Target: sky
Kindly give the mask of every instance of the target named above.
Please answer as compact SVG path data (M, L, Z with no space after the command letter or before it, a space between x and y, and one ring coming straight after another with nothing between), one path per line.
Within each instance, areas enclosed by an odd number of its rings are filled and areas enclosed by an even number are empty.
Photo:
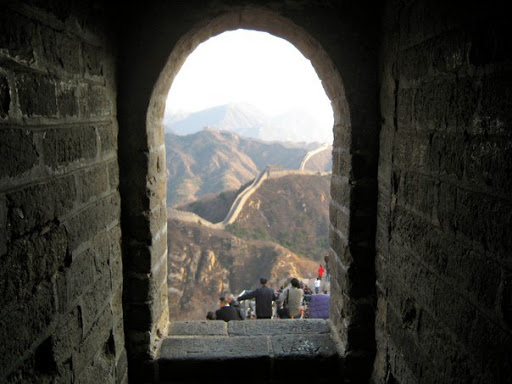
M173 81L167 100L166 113L192 112L223 104L243 102L251 104L272 117L298 108L305 108L327 124L328 129L332 130L332 108L319 79L309 60L304 57L292 44L287 41L264 32L238 30L226 32L211 38L198 46L188 57Z

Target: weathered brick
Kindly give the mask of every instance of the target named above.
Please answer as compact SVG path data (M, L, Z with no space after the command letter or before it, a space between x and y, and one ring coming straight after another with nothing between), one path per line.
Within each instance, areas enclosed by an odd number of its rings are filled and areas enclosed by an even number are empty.
M104 71L103 66L103 57L104 53L101 47L98 47L90 44L84 43L82 52L83 56L84 65L86 73L91 76L102 76Z
M112 105L113 101L110 98L105 87L100 85L86 84L82 84L79 88L78 95L79 93L79 99L80 113L82 118L97 117L109 117L112 112Z
M472 127L476 130L476 133L487 133L491 135L506 135L510 137L512 133L512 83L510 71L497 72L482 79L480 108L479 112L474 118Z
M80 64L79 60L80 52L80 43L77 39L73 39L66 35L66 31L57 31L53 29L41 27L42 48L41 56L55 67L63 70L70 74L78 74L80 71Z
M6 48L8 56L15 59L28 64L32 63L34 59L34 47L39 46L39 39L36 25L30 20L16 13L10 12L2 12L0 15L0 47Z
M80 181L81 191L81 202L87 202L107 192L109 187L107 171L105 165L101 165L94 168L88 169L80 173L78 177Z
M478 186L483 189L490 188L495 191L499 191L506 195L512 188L512 180L508 175L512 174L512 138L508 139L500 137L493 138L475 137L470 140L464 148L466 153L464 157L465 161L464 165L465 177L471 185Z
M512 250L512 238L510 235L510 228L512 228L512 206L509 201L504 201L487 195L461 189L457 189L457 210L454 218L458 226L458 232L466 236L476 242L481 244L484 248L489 250L501 259L508 259Z
M10 95L10 89L8 81L6 76L2 73L0 73L0 118L4 118L8 116L9 114L11 98Z
M0 179L4 177L14 177L19 176L28 171L38 164L39 160L39 155L34 144L34 139L32 131L17 129L6 129L0 128L0 152L2 155L2 160L0 163Z
M110 190L113 191L118 191L119 189L119 167L116 159L113 161L109 162L108 167L108 174Z
M98 232L105 229L108 225L119 220L120 212L120 206L119 195L114 194L105 197L89 205L87 209L68 219L64 224L67 227L70 250L75 250L81 244L89 240Z
M440 79L428 83L416 91L414 99L414 127L420 131L429 131L446 130L446 120L447 116L450 112L449 107L454 85L448 79Z
M32 73L22 73L17 75L16 84L18 94L20 110L23 115L29 117L40 117L53 118L57 117L57 101L55 80L54 80L48 76Z
M0 339L3 341L0 344L0 367L9 367L13 361L20 359L33 344L37 340L46 332L56 313L54 303L53 289L50 283L45 283L40 285L33 291L33 295L3 308L3 313L0 317Z
M101 313L90 329L84 336L83 340L79 345L77 351L73 353L72 362L73 360L73 367L76 377L93 361L94 356L105 348L105 343L108 341L112 331L113 322L112 313L109 307L106 307Z
M7 249L8 236L7 229L7 204L5 196L6 195L0 194L0 257L6 253Z
M1 291L0 303L4 304L13 299L23 300L30 296L36 287L44 281L49 281L51 276L54 275L63 264L67 254L67 246L65 230L61 227L56 227L50 229L42 235L37 237L24 237L15 241L11 244L7 253L1 260L0 277L0 293Z
M34 230L43 230L45 226L58 219L72 210L74 206L76 198L76 190L73 176L69 176L33 186L6 194L9 209L8 214L8 223L11 227L13 236L18 237Z
M76 351L82 339L83 332L81 314L81 309L75 306L68 314L64 316L57 326L51 337L52 351L53 356L58 366L66 363Z
M100 151L103 156L114 154L117 149L117 130L114 125L108 124L110 125L100 125L97 127L98 133L100 140Z
M75 84L63 81L58 83L57 84L57 104L58 110L60 117L78 117L79 111L77 95L76 86Z
M91 126L79 127L56 129L49 129L43 135L43 152L45 164L53 168L61 166L66 166L80 160L91 160L96 156L97 150L97 141L95 128Z
M90 249L86 249L85 251L79 254L73 254L70 266L66 271L66 279L67 301L68 305L66 307L73 305L80 296L90 289L95 280L94 252Z
M92 283L87 290L82 286L82 290L86 292L82 296L81 303L82 301L82 316L84 333L88 333L91 328L97 320L101 313L107 308L108 312L110 307L108 305L112 297L112 293L110 280L110 276L105 274ZM91 259L91 267L94 268L93 263Z

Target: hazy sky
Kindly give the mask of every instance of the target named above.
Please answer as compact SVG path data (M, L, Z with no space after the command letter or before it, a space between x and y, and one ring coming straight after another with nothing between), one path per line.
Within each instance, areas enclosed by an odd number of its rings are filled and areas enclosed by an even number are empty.
M332 129L332 109L319 79L310 62L289 42L266 33L246 30L238 30L223 33L208 40L200 45L189 56L174 80L167 101L166 113L190 112L233 102L245 102L253 105L270 115L277 115L296 108L305 108L327 124L328 129Z

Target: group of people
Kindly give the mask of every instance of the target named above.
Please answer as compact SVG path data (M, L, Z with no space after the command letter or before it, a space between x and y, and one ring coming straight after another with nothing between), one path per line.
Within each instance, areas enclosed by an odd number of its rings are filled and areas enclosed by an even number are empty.
M206 318L210 320L223 320L227 322L234 320L244 320L253 316L247 315L240 304L241 301L254 299L256 308L255 313L255 319L270 319L274 318L287 319L294 319L306 317L328 318L329 300L329 296L326 291L320 295L318 291L315 283L315 294L312 294L311 290L306 290L307 287L295 277L290 279L286 287L283 286L277 291L267 285L268 281L266 278L262 277L258 288L235 298L234 294L229 294L219 298L220 304L218 309L215 312L209 311ZM323 273L316 279L320 282ZM316 307L322 310L320 312L315 310ZM305 314L305 307L307 310Z

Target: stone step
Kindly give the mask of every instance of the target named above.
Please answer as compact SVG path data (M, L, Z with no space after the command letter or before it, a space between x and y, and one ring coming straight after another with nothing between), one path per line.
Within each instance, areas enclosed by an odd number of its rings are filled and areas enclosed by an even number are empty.
M163 342L159 358L159 378L161 383L221 382L270 383L302 382L307 379L319 383L329 383L341 380L340 363L336 347L330 335L330 327L328 321L321 319L300 319L296 320L254 320L225 322L221 321L192 321L171 323L169 335ZM226 376L239 379L231 381ZM337 377L336 381L330 380Z

